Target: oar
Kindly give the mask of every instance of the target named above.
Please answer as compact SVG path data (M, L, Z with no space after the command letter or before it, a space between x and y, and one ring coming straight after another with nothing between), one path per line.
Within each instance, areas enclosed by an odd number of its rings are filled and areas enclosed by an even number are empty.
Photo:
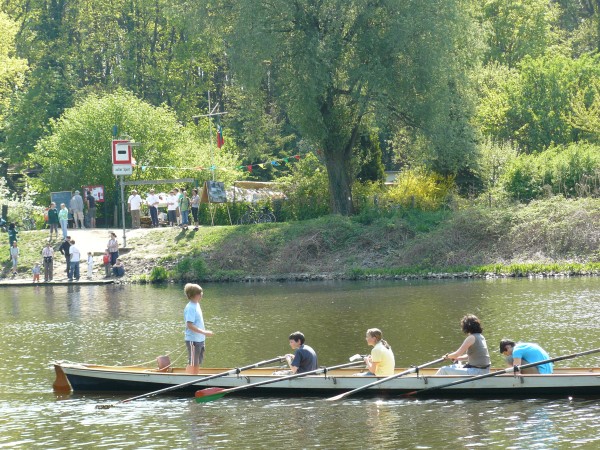
M352 362L329 367L324 367L310 371L269 380L262 381L250 384L227 389L217 388L208 388L197 391L195 395L197 403L201 403L208 402L216 400L230 393L236 392L247 389L265 385L307 376L316 374L325 373L332 370L347 367L364 364L363 356L358 354L349 358Z
M561 356L540 361L519 366L510 367L502 370L468 378L467 379L459 380L438 386L435 386L415 391L411 391L401 396L409 396L418 395L430 391L442 389L449 387L482 379L520 371L524 369L558 361L570 359L577 357L600 352L600 348L562 356Z
M355 389L346 392L326 399L326 401L336 401L344 398L359 392L403 376L411 373L416 372L421 369L443 362L445 358L442 357L430 362L414 367L401 372L373 382Z
M190 381L158 390L122 400L114 404L102 405L96 405L96 409L108 409L122 403L127 403L134 400L149 397L182 388L187 386L230 375L236 375L243 371L261 366L275 362L281 361L285 359L285 356L280 356L238 368L235 368L228 371Z

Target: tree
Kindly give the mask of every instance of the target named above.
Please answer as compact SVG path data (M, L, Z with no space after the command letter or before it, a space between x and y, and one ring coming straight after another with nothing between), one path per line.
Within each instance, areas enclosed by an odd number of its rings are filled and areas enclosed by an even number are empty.
M5 139L5 121L8 114L11 101L18 90L22 87L27 69L27 64L25 60L21 58L15 57L15 37L18 30L17 24L13 21L4 13L0 11L0 145ZM6 164L3 164L2 175L6 176Z
M271 79L278 93L277 100L301 135L322 150L328 174L331 210L346 215L352 214L353 155L364 118L370 113L379 119L407 124L429 143L429 164L447 172L455 171L462 165L471 161L474 149L468 124L470 114L465 73L476 48L472 23L462 0L422 0L416 3L393 0L235 0L223 0L222 8L230 31L227 40L234 80L245 88L258 88L266 75L265 61L269 63Z
M112 174L111 141L111 132L113 125L142 145L133 149L137 165L130 179L151 179L193 177L203 181L211 178L210 165L216 166L219 180L227 182L238 178L239 174L236 169L239 163L229 154L210 152L207 123L202 123L199 131L186 128L179 124L174 113L166 107L154 107L127 92L121 91L102 97L91 95L72 108L67 109L60 118L52 121L49 135L41 139L30 159L32 163L41 165L45 169L37 179L33 179L40 193L47 194L52 191L70 190L85 184L105 185L105 197L110 201L115 196L115 178ZM204 131L203 145L199 142L198 133Z
M561 34L558 24L560 9L557 4L550 3L546 0L489 0L484 3L482 10L483 19L489 32L488 37L489 49L486 59L513 67L526 56L535 58L541 56L552 46L558 44Z

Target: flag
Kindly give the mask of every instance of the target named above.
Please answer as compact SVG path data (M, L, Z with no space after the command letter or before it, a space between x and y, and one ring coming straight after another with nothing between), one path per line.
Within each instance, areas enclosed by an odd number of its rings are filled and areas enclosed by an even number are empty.
M219 149L224 145L224 141L222 132L222 128L220 124L218 124L217 127L217 131L216 140L217 144L216 144Z

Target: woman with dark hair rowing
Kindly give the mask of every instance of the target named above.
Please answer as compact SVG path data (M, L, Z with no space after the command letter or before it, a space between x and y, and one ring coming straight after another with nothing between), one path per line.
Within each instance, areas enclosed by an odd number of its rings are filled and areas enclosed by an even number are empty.
M444 355L445 359L453 360L455 363L450 366L445 366L439 369L436 375L468 375L472 376L485 374L489 372L491 362L485 338L482 334L482 328L479 319L473 315L465 315L461 321L461 326L462 330L467 336L459 349L454 352ZM466 360L467 364L463 365L456 363Z

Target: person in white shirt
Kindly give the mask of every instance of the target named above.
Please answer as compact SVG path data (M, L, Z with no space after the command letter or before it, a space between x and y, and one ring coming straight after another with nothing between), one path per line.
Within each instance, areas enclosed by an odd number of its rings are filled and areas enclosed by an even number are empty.
M168 219L170 226L175 226L177 220L176 213L178 206L178 197L175 191L173 189L167 197L167 209Z
M158 207L160 200L159 196L155 194L155 190L151 189L147 197L146 202L149 208L152 223L152 227L159 227L158 216Z
M135 189L134 189L128 200L128 209L131 214L132 224L132 229L140 228L140 209L142 202L141 198Z
M77 282L80 277L80 253L79 249L75 246L75 242L73 239L69 248L70 262L69 281L73 281L74 278Z
M53 259L54 251L49 241L42 251L43 262L44 272L44 282L52 281L53 277Z
M87 275L88 279L92 279L93 273L93 266L94 262L92 253L90 252L88 252L87 261Z

